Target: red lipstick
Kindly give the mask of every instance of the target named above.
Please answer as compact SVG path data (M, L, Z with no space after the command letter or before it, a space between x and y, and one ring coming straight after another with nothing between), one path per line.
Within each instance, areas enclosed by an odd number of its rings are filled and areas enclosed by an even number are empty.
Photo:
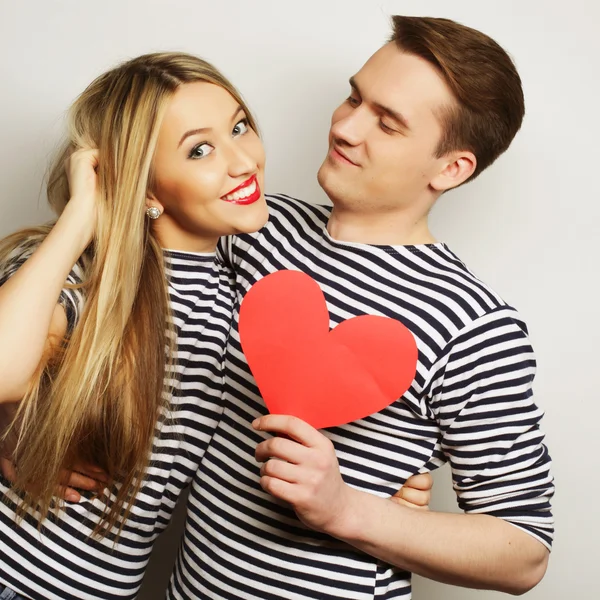
M223 201L238 205L248 205L257 201L261 196L261 190L256 175L255 174L239 186L229 192L220 198ZM228 199L227 197L237 192L241 192L254 186L255 190L250 195L236 199Z

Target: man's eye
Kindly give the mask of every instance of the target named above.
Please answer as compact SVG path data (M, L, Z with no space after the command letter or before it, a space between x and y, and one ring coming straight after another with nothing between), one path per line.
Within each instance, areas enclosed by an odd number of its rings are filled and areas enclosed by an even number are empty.
M382 121L380 121L380 127L384 132L389 133L395 133L396 131L394 128L390 127L387 125Z
M360 100L352 96L350 96L347 98L347 102L352 106L357 106L360 104Z
M239 136L244 134L249 130L249 126L248 119L244 118L236 124L232 132L234 136Z
M211 153L214 149L214 147L207 143L202 143L195 146L191 151L188 158L198 159L203 158Z

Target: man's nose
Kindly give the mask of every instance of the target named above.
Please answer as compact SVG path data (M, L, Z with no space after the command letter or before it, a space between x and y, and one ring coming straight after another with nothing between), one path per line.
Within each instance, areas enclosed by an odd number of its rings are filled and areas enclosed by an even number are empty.
M332 124L331 133L334 139L339 143L345 143L352 146L356 146L363 142L371 125L369 116L362 107L358 107L347 114L342 116Z

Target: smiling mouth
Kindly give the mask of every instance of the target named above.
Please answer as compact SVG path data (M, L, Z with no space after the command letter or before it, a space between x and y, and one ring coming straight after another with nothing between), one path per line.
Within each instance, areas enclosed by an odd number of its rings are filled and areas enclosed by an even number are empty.
M331 157L338 162L354 166L359 166L352 161L340 150L334 145L331 149L330 154Z
M256 202L261 196L261 191L256 176L254 175L240 186L228 194L221 197L221 200L238 205L247 205Z

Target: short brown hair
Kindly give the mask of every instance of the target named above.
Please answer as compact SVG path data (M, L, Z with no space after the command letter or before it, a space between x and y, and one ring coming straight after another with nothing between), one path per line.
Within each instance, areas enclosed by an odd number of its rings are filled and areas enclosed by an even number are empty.
M506 52L492 39L481 32L448 19L421 17L392 16L393 33L389 41L394 42L401 51L421 57L436 67L444 78L457 102L455 106L446 108L442 115L444 131L436 152L438 158L456 150L469 150L477 157L477 167L471 178L475 177L494 162L508 147L521 126L525 110L521 80L513 62Z

